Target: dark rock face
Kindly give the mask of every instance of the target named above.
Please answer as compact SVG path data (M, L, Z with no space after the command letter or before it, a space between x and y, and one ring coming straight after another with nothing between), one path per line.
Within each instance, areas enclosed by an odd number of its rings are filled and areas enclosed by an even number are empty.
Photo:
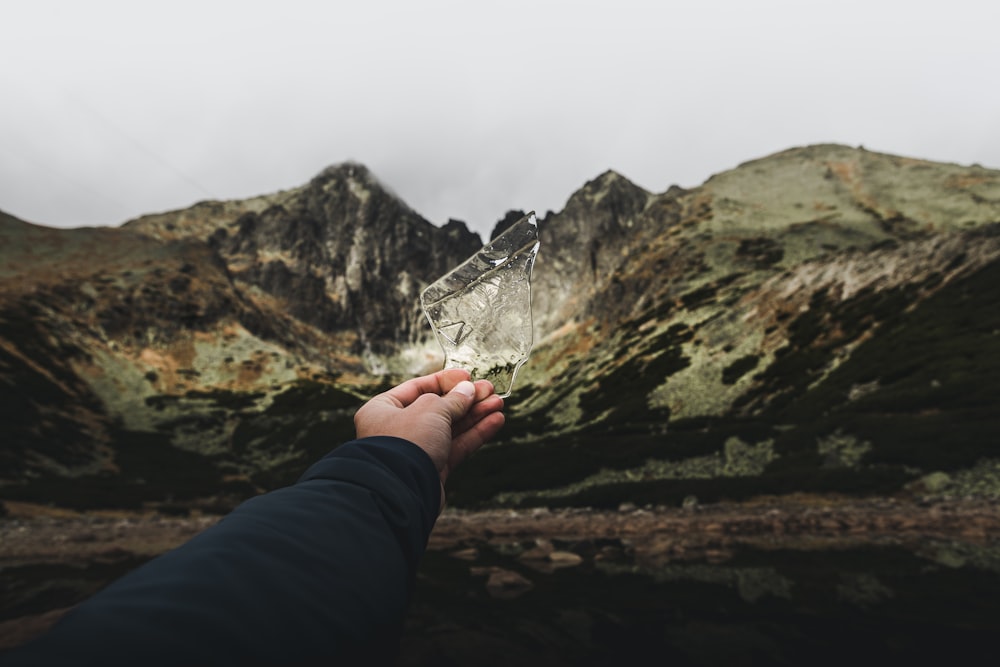
M216 230L209 239L228 266L235 281L252 297L257 290L277 300L290 315L325 332L352 332L377 351L386 352L417 337L423 321L416 305L420 289L480 248L482 240L457 220L437 229L382 187L364 166L345 164L326 169L306 186L260 211L248 211ZM141 219L129 225L150 234L156 231ZM183 232L183 222L172 223L174 233Z
M628 261L626 250L640 234L641 214L651 198L650 194L613 171L608 171L590 182L571 196L563 211L545 218L539 225L540 249L533 276L533 301L536 335L543 336L575 317L585 317L603 309L604 303L592 301L595 293L613 280L621 264Z

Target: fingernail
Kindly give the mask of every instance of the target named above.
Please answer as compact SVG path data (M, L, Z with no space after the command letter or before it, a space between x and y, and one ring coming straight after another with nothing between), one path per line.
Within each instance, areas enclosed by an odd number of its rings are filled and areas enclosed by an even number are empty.
M469 397L473 397L476 391L475 387L473 383L469 381L461 381L453 388L452 392L457 392L464 395Z

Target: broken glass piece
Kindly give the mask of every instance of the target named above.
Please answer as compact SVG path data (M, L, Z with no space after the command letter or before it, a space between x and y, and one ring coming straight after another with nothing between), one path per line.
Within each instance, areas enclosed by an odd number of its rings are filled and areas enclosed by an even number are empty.
M539 246L536 217L533 212L522 218L460 265L425 289L421 295L421 307L445 353L445 368L465 368L471 373L473 380L486 379L493 383L497 394L505 397L510 395L515 375L528 356L532 345L532 325L530 295L530 275Z

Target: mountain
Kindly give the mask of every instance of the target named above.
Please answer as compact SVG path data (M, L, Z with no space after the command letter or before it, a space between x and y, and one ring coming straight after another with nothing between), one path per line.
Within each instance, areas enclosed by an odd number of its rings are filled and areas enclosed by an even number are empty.
M1000 171L901 158L835 144L790 149L714 176L700 187L649 193L611 170L587 183L539 225L541 245L533 278L535 350L518 377L501 440L478 453L450 483L449 501L458 506L661 504L790 493L997 495L1000 491L1000 459L995 452L1000 385ZM331 167L301 188L243 201L201 203L186 210L146 216L116 229L53 230L0 216L0 398L12 443L0 452L0 497L80 506L143 505L163 509L224 508L246 496L289 481L314 457L350 434L353 409L383 385L437 367L441 358L418 309L419 290L475 251L483 241L456 220L438 228L419 216L358 163ZM496 233L519 216L514 210L499 222Z
M383 187L363 165L349 163L326 169L303 188L244 202L206 203L181 212L144 217L125 224L125 228L166 241L195 239L208 244L223 259L235 284L253 301L273 304L297 319L327 333L341 333L358 338L352 348L389 350L402 343L413 342L423 322L418 303L419 289L477 250L483 242L462 223L453 220L439 230Z
M995 440L1000 362L1000 263L1000 173L988 169L929 163L839 146L814 146L788 151L743 165L687 192L674 188L630 210L608 184L592 183L583 189L595 206L621 213L602 229L612 239L589 265L601 267L578 289L588 296L578 305L567 290L559 302L573 314L541 332L543 341L524 370L504 444L483 450L453 482L450 497L457 503L479 503L614 506L621 502L676 503L689 496L711 500L793 492L894 493L903 488L944 493L999 492ZM565 262L587 256L571 246L557 247L543 235L542 251ZM570 206L541 227L557 230ZM555 278L538 277L543 287Z
M412 336L420 317L416 290L480 247L480 238L455 221L439 229L414 213L357 164L329 168L302 188L242 202L207 202L184 211L145 217L115 229L54 230L0 217L0 366L1 416L11 438L0 454L2 497L100 505L185 502L197 497L225 504L293 478L299 467L351 433L353 411L380 381L370 371L381 364L373 350L396 348Z

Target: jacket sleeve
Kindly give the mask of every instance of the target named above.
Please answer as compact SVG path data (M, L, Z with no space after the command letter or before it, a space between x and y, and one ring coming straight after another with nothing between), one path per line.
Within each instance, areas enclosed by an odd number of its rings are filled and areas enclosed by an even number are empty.
M441 503L439 477L429 457L412 443L397 438L381 437L347 442L310 467L295 485L246 501L213 528L129 574L71 611L47 635L6 657L13 664L175 665L200 664L351 664L362 659L369 664L389 661L397 650L402 621L419 562Z

